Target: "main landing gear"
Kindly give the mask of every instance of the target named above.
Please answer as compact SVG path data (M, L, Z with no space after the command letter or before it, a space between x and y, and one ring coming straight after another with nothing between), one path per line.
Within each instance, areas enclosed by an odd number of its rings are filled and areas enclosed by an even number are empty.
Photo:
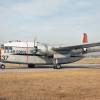
M54 65L53 68L56 69L61 69L61 64L56 64L58 65Z
M58 60L59 59L54 59L53 62L53 68L56 69L61 69L61 65Z
M28 68L35 68L35 65L33 64L28 64Z

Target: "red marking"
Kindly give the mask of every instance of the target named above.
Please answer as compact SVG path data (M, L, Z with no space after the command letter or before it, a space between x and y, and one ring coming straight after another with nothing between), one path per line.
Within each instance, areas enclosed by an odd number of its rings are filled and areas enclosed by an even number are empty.
M87 34L85 32L83 35L82 43L85 44L87 43Z

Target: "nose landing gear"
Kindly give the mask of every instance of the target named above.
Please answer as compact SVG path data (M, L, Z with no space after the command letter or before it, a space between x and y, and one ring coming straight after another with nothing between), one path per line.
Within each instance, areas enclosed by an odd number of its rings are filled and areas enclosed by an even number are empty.
M0 68L3 69L5 69L5 65L4 64L0 64Z

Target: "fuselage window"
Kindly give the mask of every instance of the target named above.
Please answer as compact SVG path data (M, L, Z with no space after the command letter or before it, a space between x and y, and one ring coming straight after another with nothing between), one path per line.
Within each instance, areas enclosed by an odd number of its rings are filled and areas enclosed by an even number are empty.
M5 46L4 49L4 53L8 53L8 47Z
M4 49L4 45L2 43L1 45L1 49Z
M9 47L9 53L12 53L12 47Z

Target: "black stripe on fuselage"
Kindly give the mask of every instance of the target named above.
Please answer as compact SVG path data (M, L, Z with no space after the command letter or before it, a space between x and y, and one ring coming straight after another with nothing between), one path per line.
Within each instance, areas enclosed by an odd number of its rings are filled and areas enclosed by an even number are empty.
M25 56L44 56L46 55L34 54L11 54L9 55L14 55Z

